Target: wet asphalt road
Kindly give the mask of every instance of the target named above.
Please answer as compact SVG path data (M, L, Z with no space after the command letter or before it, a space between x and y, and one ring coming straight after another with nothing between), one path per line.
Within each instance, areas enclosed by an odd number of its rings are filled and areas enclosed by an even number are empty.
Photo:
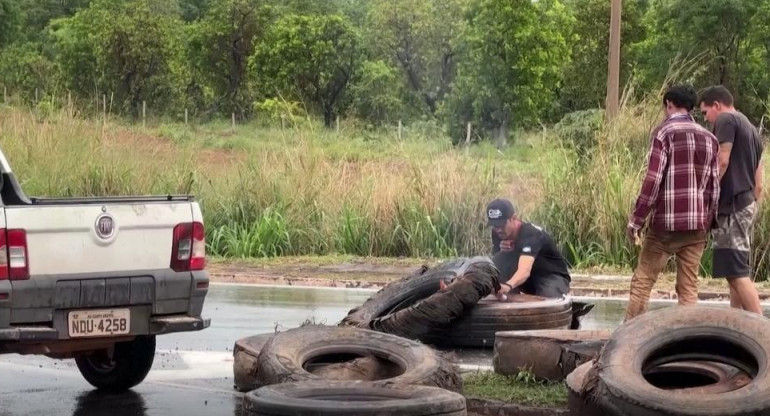
M360 290L272 288L246 286L212 285L204 307L204 316L212 318L211 328L198 332L174 334L157 337L158 349L152 371L144 382L130 392L119 395L98 394L80 375L73 360L55 360L39 356L0 355L0 416L44 415L101 416L158 416L239 415L242 395L232 389L232 348L235 340L246 336L297 326L308 319L321 323L335 324L354 306L363 302L373 292Z
M173 334L158 337L158 349L153 368L146 381L129 392L119 395L100 394L82 379L72 360L54 360L38 356L0 355L0 416L42 415L93 416L155 416L240 415L240 403L243 396L232 389L232 346L237 339L255 334L296 327L307 320L334 325L353 307L359 305L374 292L366 290L316 289L235 285L212 285L204 309L204 316L212 318L212 327L200 332ZM620 323L625 304L622 300L595 300L596 307L583 321L583 329L613 328ZM459 360L466 370L478 365L487 366L491 364L491 350L461 353ZM670 305L670 303L653 303L652 308Z

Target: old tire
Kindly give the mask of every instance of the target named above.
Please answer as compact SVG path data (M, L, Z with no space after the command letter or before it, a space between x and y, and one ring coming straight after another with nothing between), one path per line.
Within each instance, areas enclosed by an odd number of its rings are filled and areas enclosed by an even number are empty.
M592 331L568 330L545 330L502 332L497 333L494 344L493 367L495 372L505 375L515 375L522 371L528 371L539 379L551 381L561 381L578 366L597 357L603 345L610 337L611 331Z
M393 415L406 416L466 416L466 402L462 395L434 387L401 385L384 385L379 383L314 381L310 382L290 383L263 387L246 395L243 400L243 414L251 416L293 416L297 415L338 416Z
M275 335L274 333L265 333L241 339L235 342L233 353L234 359L233 363L234 379L234 385L235 389L241 392L250 391L259 387L256 380L257 360L262 349L271 337Z
M750 376L741 370L727 365L711 362L685 361L687 362L677 362L661 365L646 372L646 380L659 388L667 390L675 390L679 393L696 394L720 394L736 390L745 386L751 381ZM683 388L679 386L691 386Z
M666 308L645 313L616 330L606 345L597 363L595 390L605 396L608 403L623 414L631 415L722 416L770 415L770 321L761 316L735 309L697 306ZM670 363L682 361L708 361L728 364L747 373L752 379L745 387L723 393L713 394L691 393L680 390L677 394L655 387L644 378L650 369Z
M425 345L396 336L358 328L350 328L315 326L307 326L277 334L265 345L258 359L257 382L263 386L289 382L302 381L323 380L323 377L308 370L314 366L340 361L364 358L372 359L378 362L377 380L393 384L434 386L460 392L462 388L462 382L457 368L431 348Z
M439 291L439 285L441 281L449 283L459 276L464 275L469 268L478 264L492 264L490 259L485 257L475 257L473 258L461 258L442 263L432 268L424 266L411 275L401 280L390 283L371 297L361 306L351 310L345 318L340 322L340 326L350 326L371 329L371 321L407 308L430 296Z
M458 320L474 309L480 300L499 288L498 275L497 270L491 262L476 262L468 267L464 274L455 278L446 288L408 307L375 319L370 322L371 329L381 332L398 335L410 339L421 339L433 331L442 331L455 325Z
M75 361L81 374L90 384L98 389L111 392L123 392L141 383L149 372L153 364L156 346L155 335L149 336L138 336L132 341L116 343L112 357L109 357L106 351L98 351L91 354L76 356Z
M535 296L520 294L509 296L507 302L502 302L491 296L482 300L464 316L454 322L449 329L441 330L435 330L421 339L427 343L449 347L493 347L496 332L550 329L568 329L572 324L573 318L571 301L569 298L551 299Z

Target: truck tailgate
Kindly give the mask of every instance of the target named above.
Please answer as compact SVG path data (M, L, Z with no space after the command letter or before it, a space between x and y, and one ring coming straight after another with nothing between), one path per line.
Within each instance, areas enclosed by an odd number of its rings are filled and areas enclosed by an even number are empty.
M198 204L190 201L119 202L107 200L99 204L92 200L82 204L74 203L30 205L5 207L5 218L9 247L13 248L10 237L14 230L22 230L26 235L28 278L5 281L11 285L10 309L10 324L57 322L65 320L67 310L100 309L126 306L150 315L199 314L208 284L208 278L205 273L186 270L173 270L171 260L180 248L174 239L175 226L203 221ZM0 312L0 328L4 321ZM146 327L137 327L139 331L145 331ZM10 255L11 267L14 260Z
M163 202L161 203L101 205L95 204L59 206L46 206L6 207L6 228L11 229L24 229L27 236L29 270L31 279L77 274L102 273L131 270L155 270L169 268L172 249L173 230L176 225L194 220L190 202ZM108 218L112 218L111 232Z

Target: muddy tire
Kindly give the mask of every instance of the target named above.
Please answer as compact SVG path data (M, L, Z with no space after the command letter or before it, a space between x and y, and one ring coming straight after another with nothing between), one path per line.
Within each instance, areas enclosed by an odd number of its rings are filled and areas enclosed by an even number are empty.
M243 398L243 415L254 416L294 416L299 415L338 416L394 415L407 416L466 416L466 401L462 395L434 387L399 385L385 385L377 383L315 381L274 385L261 388L250 393Z
M345 318L340 322L340 326L350 326L371 329L371 321L407 308L439 291L439 285L441 281L449 283L457 277L463 275L472 266L479 263L492 264L488 258L480 257L462 258L442 263L432 268L424 266L405 278L401 280L390 283L371 297L361 306L351 310Z
M494 342L493 368L495 372L505 375L515 375L522 371L529 371L540 380L561 381L577 367L598 357L601 349L611 335L611 331L592 331L568 330L544 330L509 332L499 332Z
M491 262L485 261L478 261L470 264L462 275L455 278L447 287L408 307L374 319L370 322L369 327L377 331L396 335L410 339L421 339L432 331L443 330L453 325L459 319L475 308L479 300L496 290L499 286L497 270Z
M568 329L572 325L573 319L571 302L570 298L552 299L521 294L509 296L507 302L500 302L493 295L482 300L465 315L453 323L448 329L433 331L420 339L427 343L448 347L494 347L496 332L553 329Z
M263 386L289 382L323 380L322 375L312 373L313 368L334 363L354 361L363 358L377 361L377 366L371 379L392 384L433 386L459 392L463 388L458 368L428 346L396 336L363 329L316 326L307 326L277 334L264 346L258 360L257 383Z
M717 416L770 415L770 321L760 316L736 309L696 306L667 308L645 313L616 330L606 345L596 365L596 381L591 389L605 396L608 404L626 415L638 415ZM728 364L743 371L753 379L745 387L723 393L707 394L679 390L677 395L655 386L644 378L650 370L670 363L683 361L707 361Z
M275 333L267 333L241 339L235 342L233 353L234 359L233 363L234 379L234 388L241 392L251 391L259 387L256 380L257 362L260 352L264 346Z
M156 346L155 336L138 336L132 341L116 343L112 357L109 357L106 351L99 351L91 354L77 356L75 360L77 367L87 382L98 389L110 392L123 392L141 383L149 372L153 364Z

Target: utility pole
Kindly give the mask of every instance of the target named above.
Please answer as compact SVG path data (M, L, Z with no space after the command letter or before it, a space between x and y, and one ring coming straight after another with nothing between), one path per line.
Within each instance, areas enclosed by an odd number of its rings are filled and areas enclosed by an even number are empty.
M606 108L607 119L611 120L615 118L619 111L619 86L621 31L621 22L622 0L611 0L611 11L608 65Z

